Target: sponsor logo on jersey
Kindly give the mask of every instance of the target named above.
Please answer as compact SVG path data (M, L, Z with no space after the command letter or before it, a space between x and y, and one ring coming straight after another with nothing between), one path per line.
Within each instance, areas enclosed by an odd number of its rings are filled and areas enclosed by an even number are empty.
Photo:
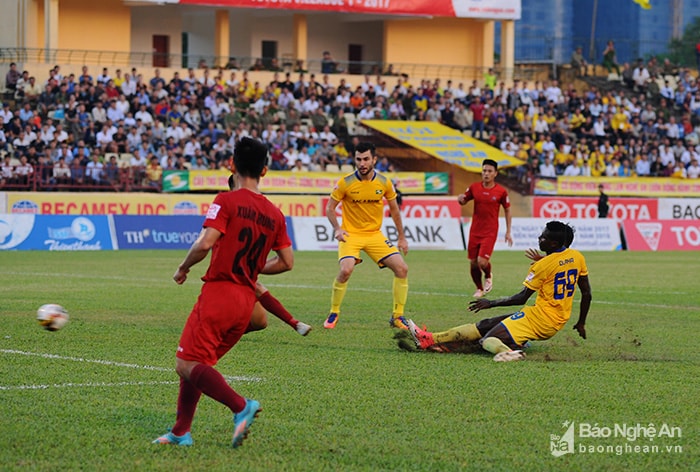
M221 208L222 207L218 204L212 203L209 207L206 215L206 219L216 219Z

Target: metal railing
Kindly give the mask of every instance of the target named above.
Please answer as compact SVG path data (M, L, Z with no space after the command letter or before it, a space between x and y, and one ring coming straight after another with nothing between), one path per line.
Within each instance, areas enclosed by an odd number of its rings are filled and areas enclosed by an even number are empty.
M0 191L93 191L116 192L160 192L162 187L162 180L150 181L146 175L146 167L122 167L109 172L103 170L97 179L90 177L90 169L85 166L69 167L71 175L67 177L56 177L52 176L53 166L34 165L32 173L24 176L16 176L9 178L0 177Z
M556 64L564 64L569 63L574 48L581 47L585 59L591 64L601 64L603 57L603 53L609 39L613 40L615 46L617 60L621 65L625 62L634 63L640 58L645 59L656 56L662 59L668 57L673 64L683 67L696 67L695 42L676 40L668 42L619 38L596 38L592 40L588 37L562 37L539 35L521 35L516 38L516 64L530 61L539 62L546 62L550 61Z
M187 68L200 69L201 68L258 71L274 71L295 73L304 72L318 75L326 73L334 74L399 76L405 74L412 78L445 78L482 79L487 67L443 64L397 63L389 64L377 61L335 61L334 65L329 66L320 59L301 60L289 57L275 58L243 57L232 58L210 55L195 55L163 54L151 52L101 51L89 50L28 48L0 48L0 64L17 63L46 63L50 68L55 64L93 65L128 68L135 67ZM551 60L517 62L514 71L520 77L532 77L540 71L551 67ZM497 65L493 68L502 76L509 72Z

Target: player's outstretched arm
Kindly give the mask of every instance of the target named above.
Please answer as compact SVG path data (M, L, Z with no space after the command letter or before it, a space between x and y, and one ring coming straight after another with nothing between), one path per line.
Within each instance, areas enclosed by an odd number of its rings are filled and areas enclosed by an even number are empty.
M185 283L190 268L205 258L210 250L221 235L221 232L211 227L205 227L200 233L197 239L192 245L184 261L181 263L173 276L174 281L179 284Z
M471 301L469 305L469 310L474 312L499 306L504 306L523 305L530 297L534 292L533 290L527 287L523 287L521 291L511 296L493 300L483 298Z
M589 311L592 298L592 293L588 276L580 276L578 280L578 286L581 291L580 313L579 318L574 328L584 340L586 338L585 322Z

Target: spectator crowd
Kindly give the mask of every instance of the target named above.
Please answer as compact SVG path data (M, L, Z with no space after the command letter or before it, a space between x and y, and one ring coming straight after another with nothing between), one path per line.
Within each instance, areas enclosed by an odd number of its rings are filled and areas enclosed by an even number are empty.
M237 143L245 135L262 140L270 149L271 169L296 171L345 169L353 164L352 153L358 142L356 123L366 119L432 121L468 133L523 161L518 178L569 176L653 176L699 178L700 90L695 77L687 70L673 71L653 60L636 64L632 74L621 73L622 83L600 90L593 85L579 92L571 85L561 88L557 80L530 82L516 79L511 86L497 80L491 69L483 81L474 80L470 84L423 80L414 86L405 73L389 78L365 75L343 77L323 75L320 82L311 74L275 72L272 82L263 83L251 77L256 73L238 70L189 69L184 78L177 72L165 79L156 68L153 77L144 78L134 67L128 74L103 68L95 77L86 66L79 75L63 75L57 65L41 80L13 64L6 76L7 95L0 112L0 152L4 155L0 171L2 185L24 185L33 177L45 186L62 185L115 186L127 179L133 188L158 189L164 169L217 169L225 166ZM384 170L394 170L394 164L385 160L379 166Z

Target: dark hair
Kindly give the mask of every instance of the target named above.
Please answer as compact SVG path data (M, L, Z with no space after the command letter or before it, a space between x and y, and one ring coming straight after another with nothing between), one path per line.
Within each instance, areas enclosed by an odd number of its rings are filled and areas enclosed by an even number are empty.
M367 142L360 142L356 147L355 149L356 153L363 153L369 151L370 151L372 156L376 156L376 148L374 144Z
M569 247L573 243L575 230L569 225L560 221L551 221L546 224L546 228L549 232L549 239L558 243L562 246Z
M485 159L482 164L482 167L486 165L488 165L493 166L496 171L498 170L498 164L495 160L491 159Z
M265 144L253 138L243 137L235 147L233 155L234 163L238 174L244 177L255 178L259 178L268 161L268 150Z
M228 179L228 184L229 190L233 190L235 186L234 177L234 176L235 175L231 174Z

